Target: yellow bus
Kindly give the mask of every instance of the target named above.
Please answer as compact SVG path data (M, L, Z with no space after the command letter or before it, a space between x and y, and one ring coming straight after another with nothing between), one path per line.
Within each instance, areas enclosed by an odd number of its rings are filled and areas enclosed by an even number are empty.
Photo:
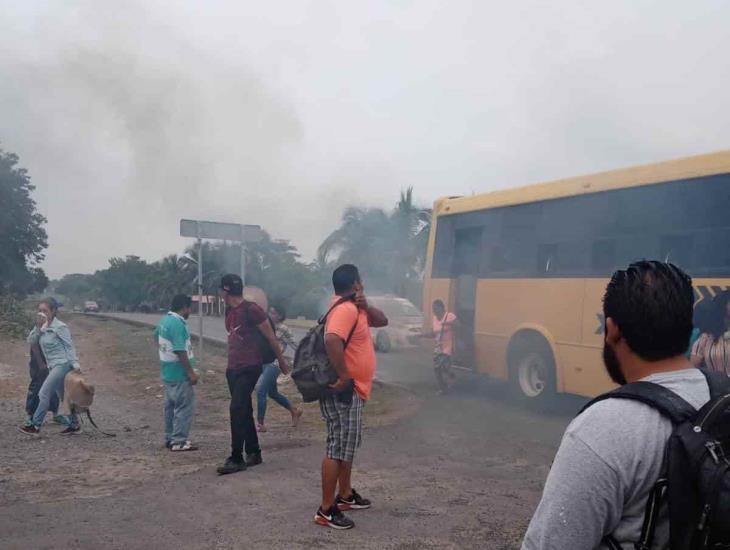
M455 362L498 379L510 381L518 395L531 402L541 402L560 392L592 397L613 387L603 367L601 355L604 331L602 296L612 272L638 259L658 259L675 263L693 276L697 302L730 288L730 150L717 153L472 196L439 199L435 204L428 247L423 299L425 319L432 319L431 304L438 298L460 319Z

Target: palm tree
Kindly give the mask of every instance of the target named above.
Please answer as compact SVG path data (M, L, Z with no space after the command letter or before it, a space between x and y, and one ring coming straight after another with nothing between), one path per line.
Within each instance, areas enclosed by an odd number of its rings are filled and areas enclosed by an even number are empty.
M391 216L392 224L397 235L395 239L397 253L394 257L394 281L399 288L393 290L402 296L406 290L402 287L409 281L418 280L422 278L425 266L426 250L431 222L431 209L420 208L415 206L413 200L413 186L400 193L400 198Z
M390 215L381 209L350 207L344 212L341 225L327 237L319 247L316 265L318 269L331 268L333 263L355 263L360 267L370 287L379 290L404 295L409 282L421 280L425 262L426 244L430 227L430 210L415 207L413 200L413 187L401 192L400 199Z
M193 261L189 258L172 254L153 264L153 270L145 286L145 295L158 307L168 307L174 295L183 292L190 292L192 288L197 269Z

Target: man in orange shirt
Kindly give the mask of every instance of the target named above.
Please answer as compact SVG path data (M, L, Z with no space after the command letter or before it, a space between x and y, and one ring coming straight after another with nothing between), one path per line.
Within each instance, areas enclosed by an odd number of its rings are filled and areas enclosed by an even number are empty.
M351 486L352 464L356 450L360 445L362 437L362 413L364 404L370 396L376 365L375 351L369 327L383 327L389 323L383 312L369 305L364 294L364 289L357 267L350 264L344 264L334 271L332 279L336 296L333 300L333 304L345 298L344 302L334 307L326 319L325 344L329 360L340 377L332 387L332 393L320 399L320 408L327 427L327 442L326 455L322 463L322 503L315 517L316 524L338 529L351 529L355 523L341 512L348 510L366 509L371 506L370 501L361 497Z

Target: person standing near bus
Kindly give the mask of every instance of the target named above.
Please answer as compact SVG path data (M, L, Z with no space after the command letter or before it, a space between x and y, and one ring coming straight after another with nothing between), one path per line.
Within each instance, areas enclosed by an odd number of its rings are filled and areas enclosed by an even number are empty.
M447 311L443 301L437 298L432 305L432 331L424 333L420 336L427 338L435 338L435 344L433 361L436 378L442 392L448 391L455 382L455 376L452 369L455 346L455 332L458 326L458 320L455 314Z
M704 367L711 370L723 373L730 376L730 291L726 291L717 295L712 301L709 308L703 313L699 327L702 333L692 347L690 358L693 365L697 367Z

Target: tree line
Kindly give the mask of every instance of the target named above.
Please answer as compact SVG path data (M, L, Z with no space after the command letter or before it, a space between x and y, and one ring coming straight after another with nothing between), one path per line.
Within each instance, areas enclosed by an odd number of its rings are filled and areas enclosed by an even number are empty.
M340 226L324 240L314 261L304 262L296 248L286 241L273 239L263 230L261 241L246 246L246 284L262 287L271 301L285 307L289 315L315 318L321 314L330 294L330 275L336 265L347 262L359 265L371 292L391 293L418 301L420 292L430 220L430 210L417 207L413 200L413 189L404 190L393 209L350 207L344 212ZM150 263L137 256L110 259L108 268L89 274L70 274L53 283L53 290L75 303L94 299L105 307L114 309L152 311L167 308L174 294L181 292L197 294L197 243L180 255L174 254ZM216 295L221 275L230 272L239 273L240 249L237 244L203 242L203 289L205 295Z
M357 264L367 282L369 292L392 293L419 301L431 215L430 210L415 205L412 187L401 192L398 202L391 209L350 207L344 212L339 227L324 239L313 262L303 261L297 249L286 241L273 239L264 231L261 241L246 246L246 283L264 288L271 301L286 307L290 315L301 315L311 318L318 316L330 293L330 275L336 265L347 262ZM46 219L38 210L32 194L35 189L27 171L19 166L19 156L0 150L0 298L8 300L46 291L57 293L73 304L94 299L109 308L131 310L157 310L168 306L173 295L179 292L197 293L197 243L179 255L173 254L151 263L135 255L111 258L108 267L91 274L70 274L50 283L40 266L47 246ZM240 249L236 244L207 242L203 245L203 287L206 295L215 295L222 274L240 271Z

